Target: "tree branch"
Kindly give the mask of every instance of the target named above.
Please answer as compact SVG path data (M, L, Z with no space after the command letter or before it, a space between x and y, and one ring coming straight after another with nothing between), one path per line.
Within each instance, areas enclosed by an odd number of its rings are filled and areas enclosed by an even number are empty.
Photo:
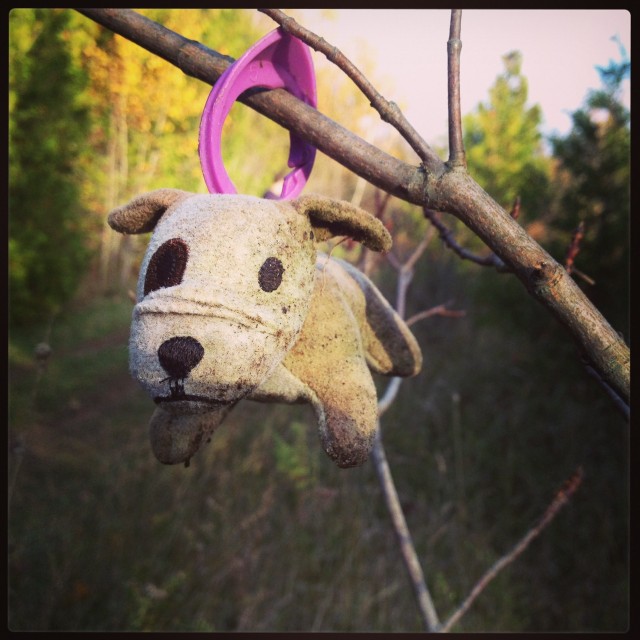
M350 170L381 189L408 202L453 214L482 239L522 282L532 296L544 305L569 332L577 344L579 350L610 386L627 402L630 396L630 352L627 346L562 267L519 226L466 172L450 171L437 157L431 158L428 172L424 167L415 167L396 159L361 139L282 89L243 93L241 101L298 135ZM81 9L83 14L159 55L191 76L213 84L228 65L229 59L201 45L185 38L129 10L119 9Z
M454 251L460 258L469 260L481 266L491 266L502 272L506 272L509 270L504 263L493 253L486 256L480 256L473 253L459 245L454 239L452 230L446 227L446 225L442 222L438 216L438 212L431 210L425 207L423 211L425 216L439 232L440 237L446 246Z
M269 16L286 31L299 39L315 50L322 53L348 76L369 100L371 105L379 114L382 120L392 125L410 145L420 158L428 170L440 170L442 165L441 160L407 120L396 103L387 101L357 67L336 47L331 45L323 38L315 34L297 23L294 19L278 9L257 9L261 12Z
M435 631L439 626L439 620L420 565L393 480L381 440L379 428L378 433L372 452L374 466L383 491L384 499L392 521L393 527L418 605L425 628L429 631ZM398 377L393 380L400 380Z
M405 323L410 326L421 320L438 315L445 317L455 317L457 318L466 316L466 311L462 310L455 310L447 309L447 302L417 313L410 317Z
M461 17L462 11L454 9L451 13L450 30L449 39L447 44L448 62L448 98L449 156L448 165L453 169L466 169L466 162L462 132L460 98L460 57L462 42L460 38L461 26Z
M521 200L520 196L517 196L514 201L512 208L509 215L515 220L517 221L520 215L521 201Z
M574 261L580 250L581 242L584 236L584 222L580 221L578 226L574 231L570 245L568 248L565 259L565 268L567 273L571 274L574 267Z
M523 553L532 541L548 526L558 513L566 504L581 484L584 472L579 468L560 490L536 525L515 545L511 551L499 559L482 577L476 584L469 595L460 606L442 626L438 631L447 632L456 624L491 581L497 576L500 571L510 564Z
M543 304L570 333L575 341L581 356L586 357L607 383L628 403L630 396L630 350L622 339L590 301L562 266L558 263L465 172L451 171L441 176L430 193L431 203L438 202L440 206L428 205L432 209L451 212L484 241L521 281L531 296Z
M588 363L584 362L583 363L588 374L594 378L602 387L613 402L616 407L628 422L630 418L630 407L609 384L603 380L600 374L591 366Z
M372 459L400 550L425 628L430 632L436 631L440 624L405 517L386 456L382 439L380 418L388 409L394 401L401 386L402 378L394 377L389 382L384 394L378 401L378 429L372 452ZM398 281L396 299L396 311L403 319L405 314L407 290L414 274L415 263L422 255L433 236L430 229L405 263L400 263L396 258L392 263L398 274Z
M367 181L385 191L408 202L419 204L421 200L423 170L396 159L360 138L283 89L266 90L259 89L244 92L238 100L314 145L318 149ZM224 71L234 60L180 35L129 9L83 9L77 10L87 17L168 61L189 76L213 85Z

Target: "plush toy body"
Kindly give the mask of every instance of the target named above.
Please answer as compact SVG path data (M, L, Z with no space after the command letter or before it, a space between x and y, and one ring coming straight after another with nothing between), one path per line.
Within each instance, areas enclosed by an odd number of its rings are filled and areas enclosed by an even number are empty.
M238 401L244 398L262 402L311 403L317 418L322 444L328 455L341 467L355 466L365 461L373 443L377 422L377 397L370 371L396 376L413 376L421 369L421 350L407 327L367 277L347 263L316 252L315 243L333 236L350 236L376 251L388 251L392 240L380 222L362 210L347 203L307 195L292 201L277 201L237 195L198 195L164 188L138 197L109 215L110 226L124 234L154 231L141 267L130 338L130 369L158 405L150 422L150 437L155 456L166 465L188 461Z

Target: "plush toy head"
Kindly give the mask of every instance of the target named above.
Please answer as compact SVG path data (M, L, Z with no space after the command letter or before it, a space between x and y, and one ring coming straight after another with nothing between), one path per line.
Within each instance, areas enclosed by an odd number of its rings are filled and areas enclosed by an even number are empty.
M304 196L292 201L278 201L239 195L198 195L171 189L162 189L140 196L109 214L109 224L122 234L154 231L141 267L130 337L130 366L133 376L144 386L159 408L152 421L151 438L157 458L166 463L188 460L200 444L204 432L212 430L241 398L249 397L256 400L292 402L307 401L314 405L321 423L326 413L323 401L310 385L295 386L287 377L297 364L282 365L297 341L315 296L318 281L315 242L334 236L350 236L376 251L387 251L391 245L391 238L379 220L351 204L314 196ZM412 342L412 370L398 375L412 375L420 366L419 348ZM343 451L336 460L361 462L362 454L354 457ZM362 342L356 322L348 331L358 345ZM361 349L357 356L365 368L366 353ZM335 374L339 379L342 363L334 362ZM299 348L296 361L308 358ZM353 314L348 308L337 313Z

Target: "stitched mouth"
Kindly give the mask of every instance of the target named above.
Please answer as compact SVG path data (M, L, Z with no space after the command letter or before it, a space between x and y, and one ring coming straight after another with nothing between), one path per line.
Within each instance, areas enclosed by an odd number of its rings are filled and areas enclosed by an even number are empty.
M165 396L158 396L154 397L154 402L158 404L180 402L193 402L204 403L216 407L225 406L233 403L230 401L222 401L216 400L203 396L191 394L186 394L173 394Z
M232 399L219 399L221 396L215 397L186 393L184 386L184 379L177 379L169 376L160 382L169 382L169 394L154 396L153 400L157 405L161 405L167 410L174 408L180 411L184 411L188 413L193 412L197 413L231 405L238 402L237 391L244 388L241 386L235 385L233 389L229 388L226 391L228 396L229 391L234 391Z

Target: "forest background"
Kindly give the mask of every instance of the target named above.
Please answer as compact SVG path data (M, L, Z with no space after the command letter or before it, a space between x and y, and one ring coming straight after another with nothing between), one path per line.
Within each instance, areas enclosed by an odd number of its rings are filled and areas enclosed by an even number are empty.
M107 212L141 192L165 186L205 193L197 152L198 124L209 87L72 10L18 9L9 17L9 623L12 630L271 630L418 631L420 621L371 464L347 471L337 470L320 449L311 414L304 408L246 404L233 413L188 468L160 466L150 451L145 430L152 404L127 373L127 340L135 280L147 237L122 237L105 226ZM418 265L407 303L409 315L445 302L463 317L431 317L412 326L425 354L424 372L403 384L398 399L385 416L384 442L403 506L436 605L443 611L458 605L482 573L533 524L563 480L582 467L585 480L569 506L519 560L496 579L458 625L458 631L624 631L629 620L629 425L583 366L567 336L512 276L462 260L435 237ZM543 140L541 108L528 103L520 53L509 53L486 101L463 119L470 174L507 210L520 197L520 224L561 263L581 222L585 231L574 264L575 278L613 326L629 341L629 182L630 118L618 95L631 64L622 49L618 62L602 61L601 84L587 95L566 136ZM286 165L288 133L238 103L224 126L224 164L241 192L263 194L271 185L274 167ZM179 33L236 58L263 35L245 11L159 9L140 12ZM372 212L382 211L383 194L319 153L307 190L356 202ZM324 113L359 135L370 106L336 69L317 76ZM421 210L391 197L381 215L394 238L394 256L407 257L430 228ZM374 259L371 276L393 301L396 271L383 259ZM487 252L480 242L452 219L443 218L460 244L477 253ZM383 148L400 158L415 162L407 145L390 135ZM356 263L364 259L358 246L340 245L333 253ZM376 69L365 70L376 85Z

